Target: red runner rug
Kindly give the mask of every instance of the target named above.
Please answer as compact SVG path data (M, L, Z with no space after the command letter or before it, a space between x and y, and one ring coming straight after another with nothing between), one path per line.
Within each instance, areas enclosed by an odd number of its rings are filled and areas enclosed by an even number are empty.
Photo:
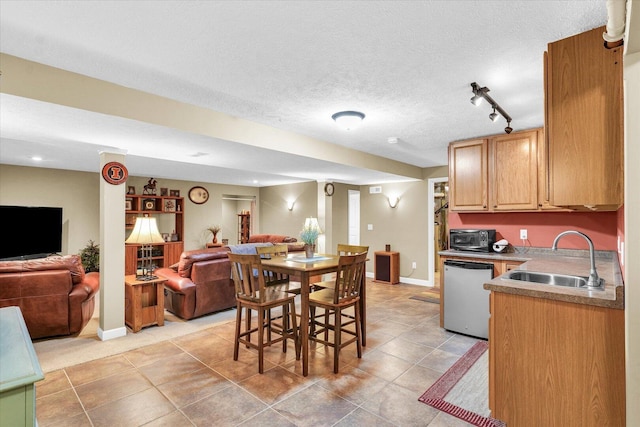
M472 347L453 365L421 396L418 400L437 409L452 415L462 420L479 427L506 427L505 423L499 420L481 415L468 410L446 401L446 396L456 384L469 370L488 348L488 344L484 341L479 341Z

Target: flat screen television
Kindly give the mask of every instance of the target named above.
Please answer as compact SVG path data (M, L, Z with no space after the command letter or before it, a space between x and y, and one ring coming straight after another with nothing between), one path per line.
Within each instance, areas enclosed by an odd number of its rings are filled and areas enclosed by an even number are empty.
M15 259L29 259L38 258L61 252L62 248L62 207L41 207L9 206L1 205L0 210L0 217L5 228L12 230L9 234L10 238L4 239L0 247L0 260Z

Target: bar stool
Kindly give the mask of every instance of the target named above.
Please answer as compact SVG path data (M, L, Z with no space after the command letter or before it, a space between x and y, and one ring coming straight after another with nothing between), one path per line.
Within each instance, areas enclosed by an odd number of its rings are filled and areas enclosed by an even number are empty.
M238 361L239 344L243 343L248 347L258 349L259 365L258 370L261 375L264 370L264 347L283 341L283 352L286 352L286 339L294 339L296 351L296 359L300 360L300 342L298 333L295 306L294 294L273 289L265 286L265 275L261 262L260 256L256 254L238 254L228 253L236 293L237 309L234 348L234 360ZM271 310L278 307L282 309L283 318L287 319L281 326L271 321ZM257 326L252 329L251 325L251 310L257 310ZM252 333L258 333L258 342L254 344L251 340ZM246 309L245 327L242 331L242 313ZM280 335L277 339L272 339L271 332ZM265 340L265 328L268 332Z
M339 265L333 286L309 294L310 320L310 330L309 339L334 348L334 373L339 373L339 353L342 348L356 341L358 359L362 356L361 326L360 319L361 315L359 302L360 298L360 291L364 273L367 254L363 253L356 255L340 255ZM354 316L344 313L344 309L354 308ZM315 313L317 308L324 309L324 314L316 317ZM347 341L343 341L342 333L354 336ZM333 342L328 340L328 330L333 330ZM355 331L345 327L354 324ZM317 337L324 332L324 339ZM329 322L331 317L335 317L333 323ZM344 323L343 318L347 319Z

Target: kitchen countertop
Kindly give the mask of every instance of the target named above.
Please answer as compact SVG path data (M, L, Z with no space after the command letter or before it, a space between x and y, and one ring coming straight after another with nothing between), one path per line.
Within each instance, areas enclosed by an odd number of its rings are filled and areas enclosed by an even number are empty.
M599 276L605 280L605 291L591 290L570 287L549 285L531 282L503 279L504 275L495 278L483 285L486 290L563 301L573 303L605 307L617 309L624 309L624 285L618 261L617 253L613 251L596 251L596 268ZM546 248L517 248L516 252L506 253L483 253L452 250L440 251L439 255L446 257L461 257L489 261L518 261L523 262L516 270L533 271L569 275L588 276L590 269L589 251L581 250L560 249L556 252Z

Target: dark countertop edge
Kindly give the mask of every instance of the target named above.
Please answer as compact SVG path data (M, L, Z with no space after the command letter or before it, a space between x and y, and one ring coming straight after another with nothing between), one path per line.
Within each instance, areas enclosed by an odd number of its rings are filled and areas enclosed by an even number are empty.
M560 287L508 280L504 280L500 276L484 284L484 288L491 291L562 301L572 303L624 310L624 285L616 251L596 251L596 261L599 265L601 262L609 263L613 271L612 277L608 278L605 291L591 291ZM526 252L495 253L469 252L453 250L440 251L439 255L447 257L456 257L473 258L489 261L518 261L523 262L521 267L526 270L528 261L541 260L551 257L555 259L559 257L567 257L584 259L588 264L589 251L585 250L561 249L555 252L547 248L533 248L527 248ZM542 289L531 289L526 286L540 286ZM556 271L546 270L551 273ZM544 270L538 267L538 271Z

